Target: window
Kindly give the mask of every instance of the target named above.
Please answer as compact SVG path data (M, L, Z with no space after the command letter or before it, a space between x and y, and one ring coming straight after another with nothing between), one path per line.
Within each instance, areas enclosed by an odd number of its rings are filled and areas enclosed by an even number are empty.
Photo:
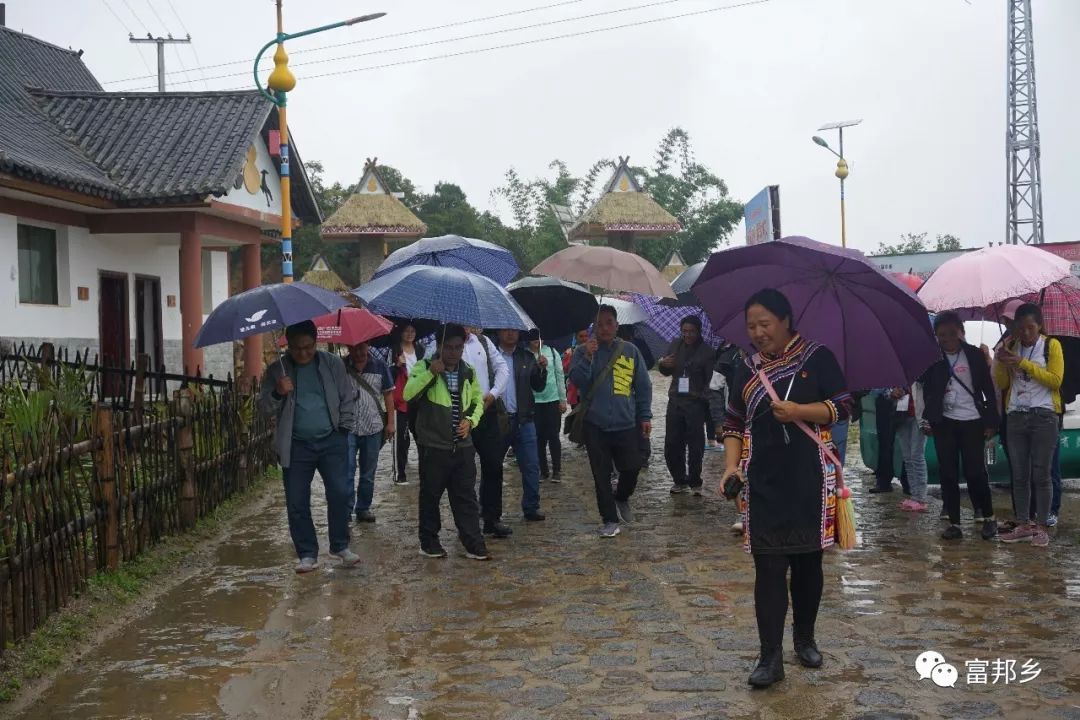
M17 232L18 240L18 257L19 299L21 303L51 305L59 305L58 288L57 239L55 230L41 227L19 224Z

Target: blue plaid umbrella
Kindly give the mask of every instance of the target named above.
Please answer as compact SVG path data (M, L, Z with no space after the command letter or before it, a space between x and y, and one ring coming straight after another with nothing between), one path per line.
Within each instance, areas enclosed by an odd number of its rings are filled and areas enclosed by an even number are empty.
M723 343L723 338L714 332L709 318L700 306L673 306L655 298L641 295L634 295L635 304L641 307L647 317L646 324L660 337L669 343L679 337L681 333L681 322L683 318L692 315L699 317L702 322L702 340L716 349Z
M401 268L380 277L352 291L370 311L391 317L415 318L485 328L529 330L536 325L503 287L488 278L472 273L450 268L416 265Z
M334 312L350 303L340 295L307 282L267 284L244 292L226 299L211 312L195 339L194 346L198 348L242 339L249 336L260 334Z
M424 238L390 254L374 273L373 280L401 268L412 266L429 266L453 268L477 274L493 280L501 286L505 286L520 274L520 270L510 251L503 247L482 240L466 238L456 235L446 235L434 238Z

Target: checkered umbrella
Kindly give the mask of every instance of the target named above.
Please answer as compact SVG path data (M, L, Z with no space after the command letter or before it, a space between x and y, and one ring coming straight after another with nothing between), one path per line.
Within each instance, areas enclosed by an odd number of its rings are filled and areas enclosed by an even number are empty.
M446 235L438 237L422 239L390 254L375 272L372 280L404 267L420 265L453 268L477 274L490 279L504 286L520 274L520 270L511 252L505 248L485 241L453 235Z
M702 339L714 348L718 348L723 342L723 338L714 332L708 316L700 306L673 306L655 298L642 295L634 295L634 301L645 313L647 317L646 324L669 344L681 335L681 323L684 318L691 315L699 317L702 322Z
M1080 279L1072 277L1065 280L1053 283L1039 292L1026 294L1005 302L992 305L982 309L982 319L998 323L1002 317L1011 317L1019 303L1030 303L1038 305L1042 308L1045 332L1049 335L1073 337L1080 338Z

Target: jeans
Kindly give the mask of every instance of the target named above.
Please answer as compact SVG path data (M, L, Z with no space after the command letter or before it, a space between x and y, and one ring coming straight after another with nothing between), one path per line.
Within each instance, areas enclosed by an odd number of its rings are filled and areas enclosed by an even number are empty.
M360 513L370 510L373 498L375 475L383 438L383 432L361 436L350 433L348 439L348 463L347 472L350 484L350 493L348 505L353 512ZM357 479L357 468L359 468L359 478ZM356 482L355 489L351 483Z
M833 425L831 431L833 443L836 447L839 459L842 465L846 464L846 449L848 437L849 425L849 420L845 419L838 422Z
M904 468L912 497L916 501L923 503L927 502L927 491L928 473L925 454L926 438L914 417L906 417L896 424L896 437L899 442L904 460Z
M419 512L419 538L422 549L434 550L442 546L438 538L441 527L441 516L440 507L442 495L447 492L459 539L467 551L478 554L486 554L486 546L480 528L479 511L475 488L476 471L475 462L476 452L471 446L448 450L420 446L420 484L418 500Z
M348 432L336 431L327 437L314 441L292 440L290 466L282 470L290 535L298 558L317 558L320 549L311 513L311 485L316 469L322 478L326 496L330 552L339 552L349 547L349 500L353 485L347 474L348 454Z
M1008 437L1012 475L1012 489L1017 522L1022 525L1033 519L1030 510L1033 488L1036 508L1035 521L1045 527L1052 500L1051 465L1054 454L1054 447L1059 445L1059 419L1054 411L1042 409L1034 409L1026 412L1010 412L1008 419Z
M782 644L790 588L793 623L807 637L812 638L823 589L822 550L814 552L793 555L771 554L754 554L755 570L755 611L761 645L766 648L779 648ZM789 585L787 578L789 566L791 571Z
M535 408L535 419L538 447L538 458L542 477L547 478L553 473L557 476L561 474L561 436L562 426L559 400L548 403L536 403ZM547 454L550 448L551 460L550 473Z
M992 499L985 461L985 426L981 420L959 421L946 418L932 427L939 467L939 475L943 501L951 524L960 525L960 496L959 485L960 469L962 465L969 496L975 513L985 518L993 518Z
M664 451L666 464L676 486L702 487L702 469L705 440L702 428L707 426L709 418L708 406L703 399L673 397L669 399L665 424L665 434Z
M598 507L604 523L618 523L619 519L615 500L628 500L634 492L643 462L641 448L641 431L639 426L619 431L604 431L594 424L585 422L585 443L593 477ZM613 468L620 471L616 489L612 490L612 478Z
M522 479L522 499L521 504L523 513L527 515L538 512L540 508L540 470L538 456L536 424L531 420L520 421L519 416L515 414L509 416L510 422L510 433L504 440L504 457L508 448L513 447Z

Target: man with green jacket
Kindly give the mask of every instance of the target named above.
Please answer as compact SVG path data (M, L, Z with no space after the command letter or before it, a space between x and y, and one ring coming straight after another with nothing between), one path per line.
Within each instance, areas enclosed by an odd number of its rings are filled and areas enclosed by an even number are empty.
M438 537L441 528L440 505L443 493L447 492L459 537L469 559L490 560L480 526L479 505L475 491L476 472L474 448L470 434L479 423L484 411L483 398L474 369L462 360L465 342L465 329L457 325L448 325L439 331L441 342L433 359L418 361L411 372L403 394L405 401L416 408L416 438L420 453L419 524L420 553L428 557L443 558L448 556Z

